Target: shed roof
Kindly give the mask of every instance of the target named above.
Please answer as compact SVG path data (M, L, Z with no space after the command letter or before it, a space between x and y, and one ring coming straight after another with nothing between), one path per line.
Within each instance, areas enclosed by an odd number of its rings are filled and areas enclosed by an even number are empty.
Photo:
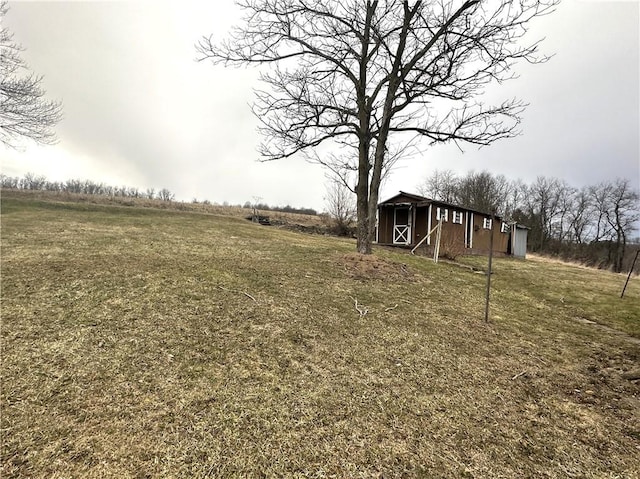
M379 205L385 204L388 203L392 203L394 199L400 196L405 196L411 199L413 199L417 202L427 201L428 202L433 201L430 199L416 194L399 191L399 193L388 199L384 201L379 203Z
M378 206L389 205L393 205L394 201L393 200L401 196L413 199L418 206L426 206L429 204L434 204L468 211L488 216L492 214L459 205L438 200L434 200L420 195L400 191L400 192L387 200L379 203ZM496 218L502 220L502 215L495 215Z

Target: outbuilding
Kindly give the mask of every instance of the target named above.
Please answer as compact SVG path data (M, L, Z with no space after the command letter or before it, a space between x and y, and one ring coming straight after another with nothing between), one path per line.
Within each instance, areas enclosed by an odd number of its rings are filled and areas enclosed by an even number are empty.
M401 191L396 195L378 204L377 244L410 247L423 243L427 249L435 244L435 234L425 238L441 220L442 224L440 243L446 249L463 254L487 254L489 250L492 230L493 232L493 249L494 253L524 257L526 253L527 228L522 225L510 224L500 216L487 213Z

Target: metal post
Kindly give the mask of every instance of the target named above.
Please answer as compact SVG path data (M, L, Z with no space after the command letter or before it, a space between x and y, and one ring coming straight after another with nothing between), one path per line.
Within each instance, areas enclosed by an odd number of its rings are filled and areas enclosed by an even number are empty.
M489 312L490 294L490 290L492 270L493 243L494 237L494 232L495 216L492 212L491 221L489 256L487 276L486 291L485 318L484 316L485 323L489 321Z
M635 256L633 261L624 286L621 294L620 298L623 298L626 288L629 282L630 278L635 266L636 261L640 252L640 249L638 249Z

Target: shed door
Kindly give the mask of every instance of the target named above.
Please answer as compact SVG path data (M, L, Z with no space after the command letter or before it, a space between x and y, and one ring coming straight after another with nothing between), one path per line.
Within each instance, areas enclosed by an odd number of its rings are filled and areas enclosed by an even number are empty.
M395 208L394 213L394 219L393 242L395 244L410 244L410 211L409 206L405 208Z

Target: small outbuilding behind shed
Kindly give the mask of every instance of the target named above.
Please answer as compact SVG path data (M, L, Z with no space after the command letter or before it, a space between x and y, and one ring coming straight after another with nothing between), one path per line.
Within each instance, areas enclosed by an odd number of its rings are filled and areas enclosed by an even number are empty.
M511 253L514 257L523 258L527 257L526 256L527 241L528 231L530 229L525 226L516 223L512 225L511 232Z

